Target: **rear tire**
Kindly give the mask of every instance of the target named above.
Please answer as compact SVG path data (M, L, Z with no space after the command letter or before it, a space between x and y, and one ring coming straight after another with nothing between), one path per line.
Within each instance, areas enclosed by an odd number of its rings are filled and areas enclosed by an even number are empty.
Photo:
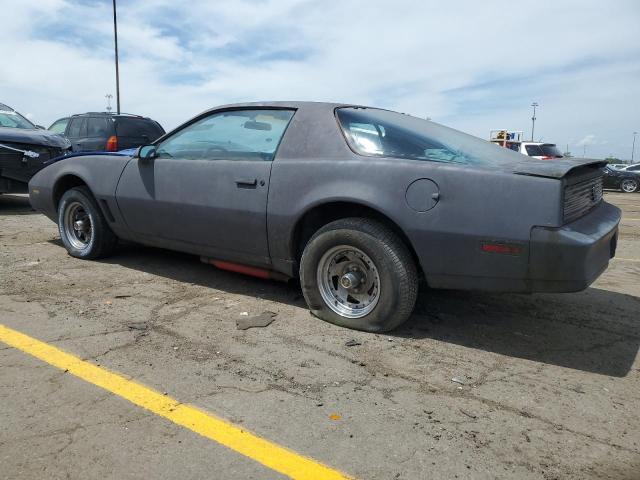
M623 179L621 182L621 188L622 192L627 193L633 193L637 192L639 187L639 183L638 180L632 179L626 178L628 179Z
M88 188L83 186L79 186L70 189L63 194L58 206L58 226L61 239L63 244L71 256L83 259L96 259L106 257L113 252L117 244L117 237L112 231Z
M382 332L392 330L407 320L415 305L418 288L417 269L408 248L394 232L382 224L366 218L346 218L329 223L316 232L305 247L300 264L300 278L303 294L312 313L319 318L328 322L349 328L371 332Z

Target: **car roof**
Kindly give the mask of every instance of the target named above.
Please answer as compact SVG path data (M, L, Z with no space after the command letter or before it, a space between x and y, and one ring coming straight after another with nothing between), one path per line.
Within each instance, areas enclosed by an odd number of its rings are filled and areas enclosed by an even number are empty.
M86 113L73 114L67 118L87 116L99 116L119 118L136 118L155 121L150 118L151 117L146 117L139 115L126 113L122 113L118 114L119 113L103 112L84 112ZM68 117L63 117L66 118Z
M332 110L336 108L346 107L365 108L374 108L381 110L379 108L349 103L318 102L310 101L258 101L254 102L249 102L226 104L218 106L205 110L199 116L211 112L221 110L241 108L264 108L305 109L313 109Z
M215 109L226 108L251 107L261 107L270 106L284 108L297 108L319 106L324 106L334 108L344 106L356 106L366 108L365 106L342 103L323 102L309 101L257 101L255 102L247 102L227 104L215 108Z

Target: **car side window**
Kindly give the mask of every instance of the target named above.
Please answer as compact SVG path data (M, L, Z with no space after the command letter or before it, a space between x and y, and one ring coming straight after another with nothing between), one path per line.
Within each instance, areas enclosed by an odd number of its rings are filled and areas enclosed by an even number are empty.
M241 160L272 161L286 128L294 113L292 110L267 109L243 109L214 113L184 128L162 142L157 147L158 158L175 158L195 160Z
M86 136L86 130L87 132L86 123L86 118L74 118L70 120L69 131L68 136L72 138L78 138Z
M630 171L640 171L640 166L631 166L633 167L628 167L627 170Z
M109 127L105 118L93 117L89 117L87 123L87 137L97 137L101 138L110 136Z
M64 134L67 125L69 120L67 119L62 119L57 121L52 125L49 128L50 131L57 134Z

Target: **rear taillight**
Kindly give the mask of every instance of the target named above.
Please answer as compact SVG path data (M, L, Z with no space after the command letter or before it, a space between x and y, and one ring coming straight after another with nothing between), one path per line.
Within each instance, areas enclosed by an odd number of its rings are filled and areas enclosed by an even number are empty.
M544 156L540 159L545 160L550 160L556 158L552 156Z
M481 244L481 248L482 252L503 254L512 255L519 255L523 253L523 248L518 245L502 243L490 243L484 242Z
M106 145L106 151L110 152L114 152L118 150L118 140L117 136L114 135L108 138Z

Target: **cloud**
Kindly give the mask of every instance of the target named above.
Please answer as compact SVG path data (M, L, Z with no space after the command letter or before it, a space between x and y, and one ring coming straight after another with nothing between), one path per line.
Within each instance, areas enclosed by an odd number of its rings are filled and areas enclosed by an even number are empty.
M590 144L591 155L627 156L633 132L640 122L636 99L640 98L640 46L636 38L640 4L633 0L620 0L613 10L599 0L571 1L551 3L528 0L513 8L496 1L451 0L444 9L436 0L396 0L392 6L358 0L319 2L308 0L244 0L190 1L188 5L170 0L132 0L118 2L122 110L150 116L169 129L208 107L238 101L297 99L362 103L395 109L435 120L486 138L493 127L530 131L530 102L539 102L535 135L562 145L593 134L601 143ZM104 94L114 93L113 44L110 2L59 0L3 0L3 41L0 45L0 100L20 110L33 112L38 123L47 124L62 116L83 111L104 109Z
M584 137L576 143L576 146L588 146L592 145L596 143L594 134L589 134Z

